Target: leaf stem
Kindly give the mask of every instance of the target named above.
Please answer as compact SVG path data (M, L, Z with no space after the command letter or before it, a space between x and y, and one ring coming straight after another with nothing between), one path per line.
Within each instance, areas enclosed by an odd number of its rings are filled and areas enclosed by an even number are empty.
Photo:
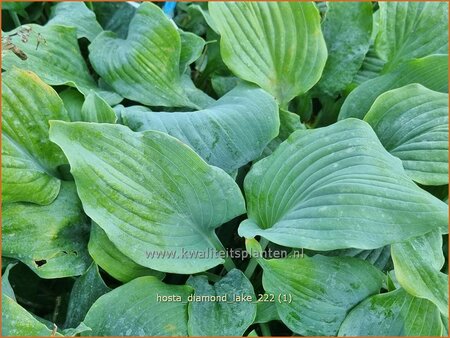
M254 257L252 257L244 273L245 276L249 279L251 278L258 264L257 259ZM267 239L261 237L260 243L262 250L265 250L269 242Z
M220 252L224 252L225 250L222 244L214 232L214 235L210 237L210 241L214 246L215 249ZM237 268L236 267L232 259L226 254L224 256L224 262L223 264L226 270L229 271L235 268Z
M21 26L21 23L19 18L16 12L12 10L10 10L8 11L13 21L16 28Z
M266 323L262 323L258 325L260 325L261 332L263 336L270 336L268 337L272 336L271 333L269 325Z

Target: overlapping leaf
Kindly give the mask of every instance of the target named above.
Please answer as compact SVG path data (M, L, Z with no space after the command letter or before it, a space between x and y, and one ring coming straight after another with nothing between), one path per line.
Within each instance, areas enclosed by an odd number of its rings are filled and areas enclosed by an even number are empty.
M369 47L372 28L372 2L328 2L328 6L322 28L328 51L328 58L321 78L316 87L317 90L328 95L333 96L343 90L350 83L362 64Z
M383 148L376 135L367 123L356 119L347 119L331 126L314 130L296 131L268 157L256 163L246 177L244 183L249 218L240 225L239 234L248 238L260 235L275 243L290 247L301 247L318 250L328 250L344 248L374 249L392 243L414 237L447 225L447 205L415 185L406 174L399 160L391 155Z
M439 311L435 305L428 300L416 298L410 295L402 289L397 290L382 294L373 296L367 299L358 305L351 311L342 324L339 331L339 336L438 336L442 334L442 326Z
M20 305L6 295L2 295L2 336L48 336L52 335L52 331L34 317ZM61 336L58 332L55 336Z
M236 183L222 170L208 165L188 147L169 135L155 131L136 133L124 126L117 125L76 122L68 123L54 121L51 126L51 139L61 147L68 158L85 211L96 223L100 225L117 248L137 263L163 272L192 273L206 270L223 262L219 256L211 255L207 258L194 256L193 252L223 249L214 232L214 228L245 212L243 197Z
M2 255L19 259L42 278L57 278L81 275L89 267L91 260L87 251L87 245L89 230L86 219L73 182L63 182L58 197L49 205L42 206L28 203L11 203L3 206L2 215L3 222L2 227Z
M40 26L35 24L28 24L25 29L23 26L5 34L11 36L11 42L26 54L27 60L22 60L11 51L4 51L2 58L2 68L7 70L11 69L15 66L22 69L31 71L35 73L46 83L50 85L67 85L78 88L86 96L92 89L100 95L110 104L118 104L122 99L119 95L106 90L100 89L90 74L86 64L81 54L78 44L77 28L57 25ZM28 39L24 40L20 39L23 34L13 35L21 31L27 30L31 29Z
M221 35L221 54L224 62L236 76L247 81L255 83L277 98L282 107L286 107L288 102L296 96L306 92L319 80L327 57L326 45L321 32L319 12L312 2L209 2L209 11L216 26Z
M229 273L213 286L209 284L206 276L198 276L190 277L187 282L194 290L194 296L200 297L204 296L209 297L213 296L222 297L226 297L225 301L221 300L213 302L211 301L198 301L190 302L189 307L189 316L188 331L191 336L242 336L247 328L252 324L256 314L255 296L252 284L240 270L232 269ZM235 296L242 297L251 297L251 301L243 300L236 300Z
M415 58L419 58L434 54L444 54L448 53L448 3L444 2L379 2L380 14L379 32L376 39L375 47L377 52L387 63L386 67L390 69L397 67L404 62Z
M443 185L448 183L448 94L436 92L417 84L413 84L386 92L378 97L364 118L372 127L377 134L381 142L388 151L402 160L406 172L416 182L426 185Z
M67 313L67 319L65 323L65 327L73 327L77 326L81 323L92 304L102 295L110 291L110 288L105 285L99 273L97 265L93 263L80 278L78 278L75 282L71 292Z
M90 239L88 245L89 252L94 261L104 270L113 277L124 283L128 282L138 277L151 275L161 279L163 278L165 274L139 265L133 261L117 249L113 243L109 240L105 232L97 224L93 223L91 229Z
M312 257L264 260L260 259L259 261L263 269L263 285L266 292L270 294L279 295L288 299L292 296L292 302L276 300L276 307L282 321L293 331L305 336L336 335L340 325L351 308L364 299L371 295L379 292L382 284L382 273L368 263L359 259L347 257L329 257L317 255Z
M191 147L208 163L219 167L228 172L232 172L260 155L264 148L272 139L278 135L279 124L278 107L273 97L260 89L244 86L239 86L206 109L196 112L166 113L144 112L140 109L124 109L121 114L123 123L135 131L158 130L172 135Z
M401 286L410 294L416 297L427 299L436 304L443 315L448 316L448 276L440 271L445 261L442 249L442 237L440 231L433 231L425 235L414 238L407 242L397 243L392 246L392 256L394 264L396 277Z
M180 35L176 28L156 4L148 3L143 3L138 9L130 24L128 35L125 40L120 38L113 32L104 32L97 37L89 47L90 53L89 58L96 72L111 86L120 94L126 98L131 99L150 106L167 106L198 107L188 99L181 85L180 67L181 43ZM188 62L192 58L187 58L184 63Z
M2 189L3 201L8 202L24 201L40 204L50 204L56 197L60 188L60 181L58 177L58 166L66 162L64 155L58 147L48 139L48 121L52 119L69 120L69 116L56 92L38 78L35 74L15 68L2 74Z
M85 324L94 330L88 334L94 336L187 336L188 307L187 298L193 290L188 286L166 285L154 277L140 277L100 297L91 308L85 318ZM159 297L177 296L181 297L183 301L165 301L159 300Z
M57 25L73 27L77 28L77 37L80 38L86 37L89 41L93 41L97 35L101 33L103 29L97 21L94 12L87 8L86 4L82 2L61 2L55 4L52 8L51 18L47 23L47 25Z
M116 123L117 117L113 109L99 96L92 90L86 97L80 112L81 121L89 122L108 123Z
M414 83L418 83L432 90L447 93L448 89L448 55L434 55L413 60L404 63L394 70L363 83L349 94L342 107L339 115L339 119L343 119L351 117L356 117L362 119L369 110L377 97L386 91Z

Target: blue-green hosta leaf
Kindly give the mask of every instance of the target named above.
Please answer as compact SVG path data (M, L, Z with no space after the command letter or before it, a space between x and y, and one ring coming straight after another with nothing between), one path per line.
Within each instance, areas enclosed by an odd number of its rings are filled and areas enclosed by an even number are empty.
M180 57L180 73L184 73L189 65L195 61L200 57L202 52L205 45L205 41L197 35L192 33L179 30L181 44Z
M12 203L4 205L2 212L2 255L19 259L29 267L42 278L58 278L81 275L87 269L91 262L87 249L89 230L86 217L83 212L81 203L78 198L74 182L62 182L61 189L57 198L49 205L42 206L28 203Z
M200 297L204 296L208 297L215 296L226 298L218 301L194 301L189 303L189 314L188 331L190 336L242 336L248 327L252 324L256 314L255 294L251 283L243 273L239 270L233 269L224 277L213 285L210 285L206 276L191 276L186 283L194 288L194 297Z
M300 130L295 132L268 157L256 163L245 178L244 184L249 219L244 221L239 228L239 234L248 238L260 235L280 245L318 250L327 250L347 248L374 249L392 243L414 237L447 225L447 205L418 187L405 173L400 160L391 155L383 148L376 135L368 124L356 119L347 119L327 127L314 130Z
M277 310L276 306L274 302L266 302L262 301L257 303L257 309L256 316L254 322L255 323L266 323L275 320L281 320L277 311Z
M87 334L95 336L187 336L188 309L187 298L192 292L191 287L184 285L166 285L154 277L140 277L115 289L99 298L90 309L84 321L87 326L93 329ZM167 301L169 296L179 296L182 300Z
M213 254L204 258L205 253L215 249L221 250L222 246L215 234L214 229L233 218L245 212L244 201L239 188L232 178L219 168L210 166L187 146L169 135L156 131L136 133L124 126L118 125L77 122L70 123L52 121L50 130L51 140L62 148L68 158L85 211L105 232L118 249L138 264L160 271L180 273L192 273L204 271L224 262L222 258ZM203 256L195 256L195 252L203 251Z
M113 124L117 122L117 117L113 109L99 96L92 90L86 97L81 109L80 116L82 121L88 122L109 123Z
M132 2L105 2L92 2L96 16L97 20L105 31L110 31L115 32L118 36L122 38L126 38L129 28L129 24L131 20L135 14L136 10Z
M374 50L374 46L371 45L365 57L360 69L358 71L353 80L353 84L359 85L366 81L367 81L376 77L380 74L384 66L385 61L381 60Z
M181 41L180 34L177 29L157 5L150 3L143 3L138 9L130 24L128 35L126 39L121 39L112 32L103 32L89 46L90 53L89 58L96 72L113 88L124 97L151 106L176 106L197 107L187 97L181 85L180 67Z
M111 290L104 282L100 276L98 268L96 264L92 263L85 273L76 280L71 291L67 311L66 320L64 327L70 328L71 327L77 327L84 319L88 311L92 305L98 298Z
M94 261L104 270L114 278L124 283L128 282L135 278L150 275L162 279L165 275L165 274L142 266L137 264L116 248L114 244L110 241L103 229L96 224L92 222L90 237L88 247L89 252Z
M58 166L66 162L64 155L60 149L51 142L48 137L48 121L52 119L69 121L69 116L56 92L33 73L15 68L2 74L2 193L3 201L8 202L24 201L40 204L49 204L57 197L60 187L60 180L56 178Z
M380 2L379 7L380 14L379 31L375 43L376 51L381 58L388 62L386 67L390 69L397 67L407 60L424 57L433 54L444 54L448 53L448 3L444 2Z
M208 107L216 101L201 90L196 87L195 86L190 76L186 74L183 74L181 80L182 85L184 92L185 90L186 95L191 102L197 106L197 109L203 109Z
M344 249L328 251L322 254L333 256L346 256L358 258L365 260L369 262L373 265L381 270L385 268L391 256L390 252L392 248L388 245L386 246L371 250L351 249Z
M305 336L336 335L340 325L351 308L367 297L379 292L382 285L382 273L367 262L359 259L348 257L329 257L317 255L312 257L277 259L268 260L260 259L259 262L263 269L263 285L266 293L277 295L286 295L287 299L292 296L291 301L282 301L276 300L277 311L281 319L291 330Z
M364 118L372 127L387 150L396 157L400 158L407 173L414 181L426 185L443 185L448 183L448 94L433 91L418 84L412 84L386 92L378 97Z
M244 86L238 86L206 109L197 112L161 113L137 111L136 109L129 110L125 108L122 112L122 122L134 131L158 130L172 135L191 147L208 163L221 168L228 172L235 170L258 157L269 142L278 135L279 125L278 107L273 97L261 89Z
M221 53L223 60L233 73L240 78L257 84L262 88L275 96L283 108L293 98L308 91L319 79L325 64L327 56L326 46L321 31L319 13L313 2L209 2L209 11L221 35Z
M15 301L16 300L14 291L9 281L9 275L10 271L16 264L17 263L7 264L5 271L2 276L1 279L2 279L1 283L2 291L2 295L5 295L9 297Z
M289 111L283 109L279 109L279 115L280 123L279 132L276 138L271 141L264 150L261 157L265 157L269 155L284 141L288 138L290 134L299 129L306 129L305 125L300 122L300 116L296 114Z
M406 242L397 243L392 246L392 256L395 270L395 274L400 285L410 294L416 297L428 299L437 305L442 314L448 316L448 276L440 271L444 264L445 260L442 250L442 234L438 231L432 231L425 235L414 238Z
M99 23L97 22L95 14L89 9L87 7L84 2L61 2L55 4L52 8L51 17L47 24L48 25L59 25L73 27L77 28L77 37L80 38L86 37L89 41L93 41L98 34L100 34L103 30Z
M58 93L63 102L64 106L68 113L71 121L82 121L81 112L82 107L85 100L84 95L77 90L73 88L68 88Z
M324 20L322 24L322 28L328 51L328 58L321 78L315 88L321 92L333 97L349 85L362 64L366 54L369 48L372 29L372 2L328 2L328 7Z
M52 331L47 326L37 320L34 316L8 296L4 294L2 296L2 336L52 336ZM56 336L62 336L58 333L55 333Z
M100 95L110 104L118 104L122 99L119 95L99 88L94 80L91 76L79 48L76 32L77 28L57 25L40 26L35 24L28 24L27 27L31 28L31 32L27 42L23 42L19 35L12 36L10 41L26 54L27 59L23 60L18 57L11 51L5 51L2 57L2 68L6 70L12 69L15 66L22 69L31 71L35 73L46 83L50 85L66 85L77 88L81 92L86 95L92 90L96 91ZM11 35L24 29L23 26L5 34Z
M352 309L342 324L339 330L339 336L439 336L442 332L442 325L439 311L435 305L427 300L416 298L410 295L402 289L397 290L386 293L373 296L365 300Z
M413 83L418 83L432 90L447 93L448 89L448 55L434 55L413 60L404 63L394 70L373 79L365 82L351 92L344 102L339 115L339 119L343 119L351 117L355 117L363 119L378 96L387 91Z

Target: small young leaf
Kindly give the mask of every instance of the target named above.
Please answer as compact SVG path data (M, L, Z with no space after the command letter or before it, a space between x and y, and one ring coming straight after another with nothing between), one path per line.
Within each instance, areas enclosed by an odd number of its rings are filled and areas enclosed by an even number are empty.
M105 285L100 275L96 264L92 263L85 273L76 280L71 291L69 303L66 318L65 327L77 327L83 320L86 314L94 302L101 296L110 291L110 288Z

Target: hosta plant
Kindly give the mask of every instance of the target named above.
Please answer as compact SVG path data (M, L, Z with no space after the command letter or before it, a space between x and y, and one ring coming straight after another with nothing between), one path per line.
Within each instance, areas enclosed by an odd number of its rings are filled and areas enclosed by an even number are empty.
M291 2L2 2L2 334L6 336L329 336L447 336L448 328L448 4L443 2Z

